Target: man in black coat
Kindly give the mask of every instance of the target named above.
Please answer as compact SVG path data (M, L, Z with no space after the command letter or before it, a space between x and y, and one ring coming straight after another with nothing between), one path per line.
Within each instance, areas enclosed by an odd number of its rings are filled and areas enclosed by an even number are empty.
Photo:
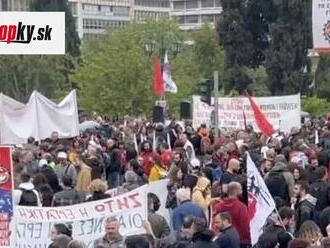
M327 182L327 171L325 167L320 167L315 170L316 181L310 186L310 194L317 199L317 202L315 208L315 212L314 219L319 225L319 216L323 209L324 209L328 206L330 206L330 186Z
M207 227L207 224L205 220L205 219L200 218L196 217L194 219L192 228L194 233L192 238L193 244L193 248L202 248L200 247L207 248L218 248L212 240L213 234Z
M216 244L218 248L240 248L240 238L238 233L236 229L232 226L232 222L230 213L226 212L220 212L215 218L215 223L216 227L220 230L220 234L216 237L215 244Z
M280 247L287 247L287 243L282 246L281 241L284 239L288 241L289 241L294 238L285 230L289 230L290 225L294 223L294 211L290 207L284 206L279 209L279 215L281 219L281 222L278 218L277 222L266 227L263 233L259 238L258 242L259 246L266 237L267 237L272 240L274 240L278 243L280 243Z

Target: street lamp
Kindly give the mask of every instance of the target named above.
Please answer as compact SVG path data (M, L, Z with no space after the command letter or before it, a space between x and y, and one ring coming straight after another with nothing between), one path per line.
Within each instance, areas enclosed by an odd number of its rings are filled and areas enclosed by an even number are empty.
M313 49L309 49L307 55L311 62L311 71L313 75L313 81L311 85L309 86L310 90L312 87L313 91L313 95L316 95L317 91L316 93L316 73L318 66L318 65L320 58L319 54Z

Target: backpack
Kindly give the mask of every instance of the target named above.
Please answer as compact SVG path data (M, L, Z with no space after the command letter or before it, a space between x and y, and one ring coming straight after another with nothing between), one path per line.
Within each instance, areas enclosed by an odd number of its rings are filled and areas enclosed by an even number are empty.
M270 172L268 177L265 181L267 188L268 186L269 191L273 198L275 197L279 197L284 200L289 200L289 192L288 185L283 174L283 172Z
M38 198L34 191L32 190L28 190L21 188L18 189L22 191L22 192L19 204L17 205L24 206L38 206Z

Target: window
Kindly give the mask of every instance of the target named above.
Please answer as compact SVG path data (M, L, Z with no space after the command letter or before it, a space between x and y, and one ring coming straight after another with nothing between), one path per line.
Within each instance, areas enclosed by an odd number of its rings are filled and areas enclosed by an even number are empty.
M114 16L129 16L129 7L118 6L114 6L113 9Z
M199 7L198 5L198 1L196 0L188 0L190 1L186 1L186 9L195 9Z
M93 13L97 13L98 11L98 5L84 4L83 3L83 8L86 12Z
M184 1L174 1L173 4L173 8L177 10L181 10L184 9Z
M178 24L184 24L184 16L176 16L175 19Z
M202 0L201 3L202 8L210 8L214 7L214 0Z
M221 7L221 3L219 2L222 0L215 0L215 6L217 7Z
M213 23L214 21L214 15L202 15L202 22L208 22Z
M198 16L196 15L192 15L190 16L186 16L186 21L184 22L188 24L191 23L198 23Z

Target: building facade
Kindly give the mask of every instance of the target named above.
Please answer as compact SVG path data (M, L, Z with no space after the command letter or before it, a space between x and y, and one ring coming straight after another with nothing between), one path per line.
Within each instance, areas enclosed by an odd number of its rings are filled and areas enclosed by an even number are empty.
M141 22L145 21L147 19L159 20L161 18L169 18L170 14L170 1L168 0L133 0L132 5L133 10L132 11L133 15L132 18L134 21Z
M222 8L220 4L220 0L171 0L171 10L170 14L172 19L176 20L182 30L189 30L193 29L200 28L203 23L207 22L215 25L222 11Z
M0 0L0 11L28 11L32 0Z
M77 31L81 39L91 37L97 36L105 32L105 30L110 29L121 27L127 25L131 19L131 5L130 0L69 0L69 4L72 11L72 14L75 19Z

